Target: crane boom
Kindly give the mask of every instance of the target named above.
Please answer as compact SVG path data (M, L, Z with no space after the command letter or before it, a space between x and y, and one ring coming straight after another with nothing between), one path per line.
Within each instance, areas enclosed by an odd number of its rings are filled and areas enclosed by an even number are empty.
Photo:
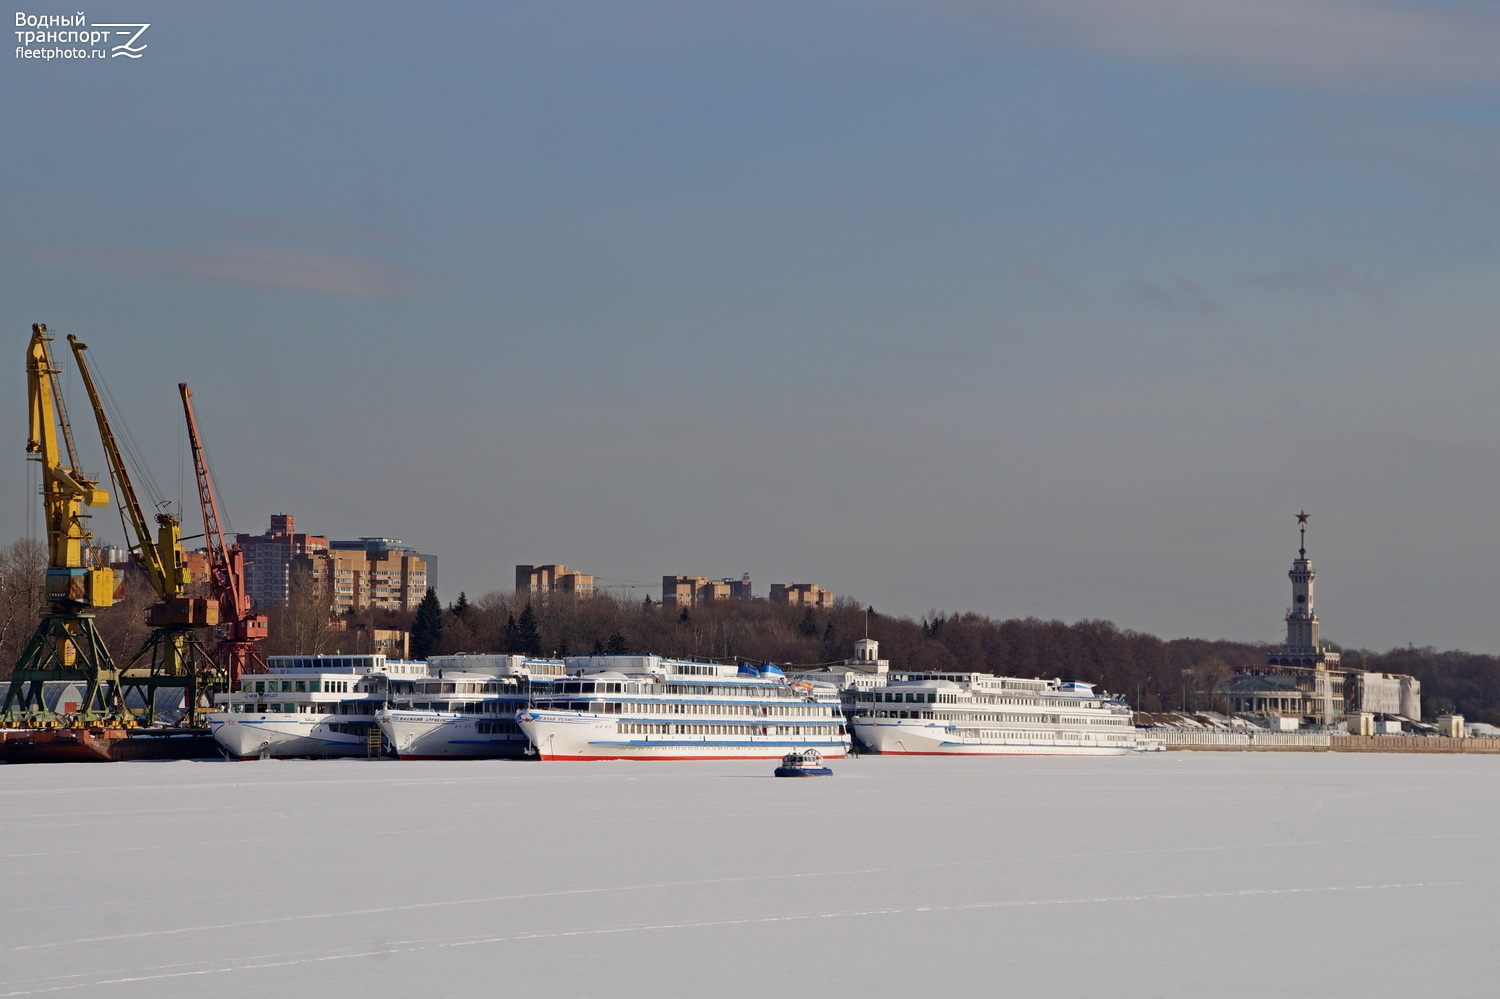
M77 471L75 450L57 382L60 370L52 359L45 324L35 324L28 354L28 374L30 429L27 451L42 465L43 494L49 546L47 599L51 602L68 602L93 607L107 607L113 603L113 573L108 568L88 567L84 555L85 546L92 536L83 523L82 506L101 507L109 503L109 493ZM59 428L68 453L68 463L64 465L58 446Z
M67 338L77 361L79 372L94 412L123 523L128 533L135 534L135 542L130 546L153 588L161 598L184 593L188 575L180 557L168 562L169 555L180 554L180 544L175 546L177 551L163 550L152 537L128 471L84 354L88 347L71 334ZM162 515L157 518L165 528L176 523L174 518Z
M152 629L122 673L119 681L128 705L132 691L139 694L139 717L148 723L156 721L157 691L163 689L181 689L186 724L194 725L219 672L198 634L218 623L218 601L188 594L190 578L177 518L159 512L155 537L142 509L126 463L85 354L89 347L72 334L68 338L93 410L130 549L158 599L147 611L146 624Z
M204 524L204 537L210 565L210 579L212 592L219 602L225 633L217 647L229 670L230 690L238 689L241 675L246 672L265 672L267 667L257 644L268 635L268 617L252 611L245 593L242 550L238 544L227 546L220 522L219 509L211 476L207 465L191 400L193 394L186 383L179 383Z
M78 468L77 451L65 402L65 396L60 383L61 367L53 361L50 346L51 337L42 337L39 348L45 361L45 369L49 393L56 411L57 422L65 448L68 467Z

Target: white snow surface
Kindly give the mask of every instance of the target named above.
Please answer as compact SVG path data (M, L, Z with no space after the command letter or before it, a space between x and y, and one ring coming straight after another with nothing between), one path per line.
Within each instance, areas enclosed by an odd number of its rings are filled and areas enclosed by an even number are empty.
M1175 752L1112 758L875 758L836 761L831 779L772 779L773 762L543 763L507 762L282 761L0 766L5 902L0 911L0 997L52 995L326 997L794 997L1025 996L1029 997L1390 996L1494 994L1500 966L1493 949L1500 757Z

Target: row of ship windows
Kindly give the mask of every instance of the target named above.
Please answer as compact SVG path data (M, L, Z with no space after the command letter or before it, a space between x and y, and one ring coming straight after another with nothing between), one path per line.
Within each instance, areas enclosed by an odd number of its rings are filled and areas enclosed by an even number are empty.
M957 696L952 694L935 694L931 692L899 692L873 691L866 697L861 697L860 700L871 700L878 703L957 703Z
M519 702L485 701L459 703L441 702L436 704L424 702L416 702L409 704L403 704L403 708L410 710L434 710L473 714L512 714L524 705Z
M866 711L868 717L925 719L949 721L985 721L988 716L966 713L942 711L898 710L887 709ZM1130 724L1129 720L1123 717L1064 718L1056 715L1010 715L1005 720L1020 723L1049 724L1076 724L1118 726Z
M570 694L575 693L640 693L644 688L642 684L630 683L594 681L559 681L551 689L556 693Z
M494 734L519 735L521 731L518 725L513 720L505 721L481 721L476 723L476 730L478 734Z
M1036 698L1021 698L982 694L968 695L962 698L955 694L937 693L926 691L880 691L876 690L857 698L878 703L963 703L972 700L988 704L1016 704L1035 705ZM1096 707L1098 702L1086 702L1075 700L1048 700L1050 705L1061 707Z
M516 682L495 681L485 682L445 682L439 683L418 681L415 686L416 692L420 694L455 693L506 693L515 691L519 688Z
M228 706L231 713L288 713L369 715L380 705L368 702L316 703L293 703L236 702Z
M552 688L554 694L629 693L651 692L660 689L668 693L679 694L753 697L761 699L801 696L804 691L795 691L786 687L763 684L741 684L725 683L715 684L665 683L659 689L656 685L627 682L577 680L557 681Z
M1009 731L953 728L950 732L959 737L989 741L1000 741L1092 739L1101 737L1088 734L1066 733L1035 731Z
M260 681L253 681L253 693L296 692L350 692L354 682L343 680L302 680ZM250 680L244 683L245 692L252 692Z
M582 702L566 700L553 702L541 701L533 705L539 709L589 711L594 713L617 714L623 713L642 714L662 713L667 714L725 714L761 717L770 716L831 717L835 710L835 705L807 704L780 704L770 705L643 701L617 702Z
M1049 698L1047 702L1049 706L1058 707L1087 708L1102 708L1102 703L1094 701L1085 701L1070 699L1053 699ZM1007 698L988 696L982 696L977 699L984 703L1027 704L1035 704L1035 698L1020 699L1016 698Z
M693 735L717 735L740 736L769 735L832 735L843 734L842 726L822 725L800 725L796 726L731 724L621 722L618 729L622 734Z
M770 698L788 698L805 696L806 691L780 686L733 684L704 684L666 683L665 692L679 694L753 697L761 699Z

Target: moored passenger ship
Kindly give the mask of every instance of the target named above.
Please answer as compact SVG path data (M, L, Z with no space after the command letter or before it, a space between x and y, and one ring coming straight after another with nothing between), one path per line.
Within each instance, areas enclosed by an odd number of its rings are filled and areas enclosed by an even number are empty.
M231 756L240 759L295 757L326 758L370 755L372 738L379 747L380 730L376 726L375 713L393 698L409 698L417 678L427 675L427 663L388 659L382 654L267 657L268 672L243 676L241 690L216 696L219 710L205 717L215 741Z
M401 760L464 759L514 759L533 754L530 741L517 724L517 715L531 700L546 693L567 668L562 660L531 659L520 655L459 654L428 659L429 676L415 680L410 698L396 699L374 716L390 747Z
M851 731L861 747L873 753L920 755L1124 755L1137 747L1131 708L1121 700L1095 693L1092 684L962 673L897 673L883 686L847 692Z
M656 656L593 656L567 658L568 676L553 683L551 692L537 697L517 719L543 760L777 759L793 750L816 749L824 758L845 756L849 743L836 690L829 686L791 681L774 665L729 665L666 659Z

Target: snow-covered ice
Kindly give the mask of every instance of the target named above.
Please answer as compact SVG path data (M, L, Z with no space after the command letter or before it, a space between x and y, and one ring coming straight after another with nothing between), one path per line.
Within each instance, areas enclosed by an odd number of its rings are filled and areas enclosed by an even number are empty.
M869 758L834 762L834 778L774 780L773 762L581 763L282 761L0 767L5 899L0 915L0 997L81 994L117 996L646 997L1108 996L1113 997L1490 995L1500 988L1494 937L1500 757L1176 752L1118 758Z

